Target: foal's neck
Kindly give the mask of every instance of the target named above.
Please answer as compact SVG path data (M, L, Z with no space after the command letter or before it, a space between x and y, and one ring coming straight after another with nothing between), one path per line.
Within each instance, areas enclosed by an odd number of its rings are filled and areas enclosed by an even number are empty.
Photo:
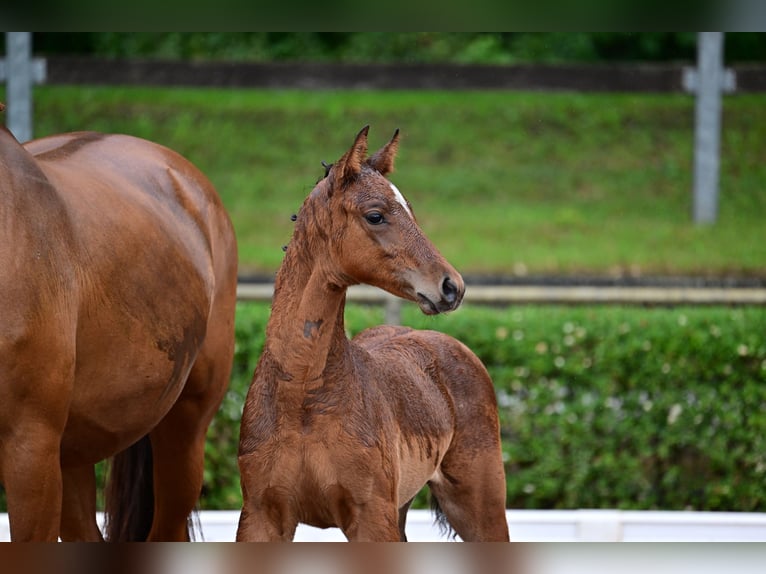
M310 383L321 378L326 369L341 360L348 340L345 334L344 315L346 287L338 285L320 266L290 250L301 248L291 246L277 275L271 313L266 334L266 348L279 363L285 379L297 383Z

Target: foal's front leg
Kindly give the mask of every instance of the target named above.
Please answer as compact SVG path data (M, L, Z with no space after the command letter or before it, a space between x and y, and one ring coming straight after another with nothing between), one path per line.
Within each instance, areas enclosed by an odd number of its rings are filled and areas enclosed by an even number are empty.
M236 542L292 542L297 526L297 522L283 520L281 516L277 516L272 512L261 509L252 509L245 501L240 517L236 538Z
M347 523L341 526L344 534L350 542L397 542L402 540L402 534L399 523L399 510L393 502L380 499L366 503L365 505L352 507L350 519Z
M236 536L236 541L249 542L292 541L299 521L290 511L289 503L284 494L273 488L263 487L270 480L264 472L264 462L257 452L245 455L240 455L238 460L243 498L243 504Z

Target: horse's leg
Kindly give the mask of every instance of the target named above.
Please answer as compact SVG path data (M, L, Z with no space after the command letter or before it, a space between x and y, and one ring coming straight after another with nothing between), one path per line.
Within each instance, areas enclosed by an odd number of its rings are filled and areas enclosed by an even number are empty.
M0 437L2 469L9 516L11 537L12 541L57 541L61 519L62 483L60 464L60 429L53 429L44 424L40 425L24 424L24 412L18 414L19 420L14 433L3 433Z
M499 444L492 448L478 452L470 448L461 449L458 441L454 441L459 446L454 446L445 456L440 467L441 477L428 482L432 495L436 498L449 523L465 542L496 541L509 541L509 536L505 512L506 484L502 466L502 459Z
M63 541L101 541L103 537L96 520L96 489L95 470L93 464L74 467L66 467L62 469L63 487L63 497L60 536Z
M202 428L189 419L200 411L188 401L180 401L159 425L150 434L152 444L154 471L154 490L155 502L153 522L148 541L189 541L188 519L200 495L203 477L203 455L206 426Z
M153 454L155 507L153 525L147 540L154 541L183 541L189 539L188 520L199 498L203 481L205 436L208 425L212 417L210 401L196 397L182 396L168 414L150 434Z
M208 427L218 409L227 388L231 369L231 353L229 349L233 344L229 336L205 345L198 355L182 393L175 405L150 434L153 452L154 474L155 514L149 540L188 540L189 536L187 522L200 496L203 481L205 440Z
M74 377L74 354L69 347L70 340L60 334L66 331L58 325L51 324L48 338L43 332L31 344L11 346L13 359L0 364L0 407L9 414L12 424L5 424L5 417L0 424L0 473L5 487L11 534L13 541L57 541L61 519L62 491L62 479L60 463L61 440L66 422ZM57 318L67 321L64 312ZM0 347L5 342L0 337Z

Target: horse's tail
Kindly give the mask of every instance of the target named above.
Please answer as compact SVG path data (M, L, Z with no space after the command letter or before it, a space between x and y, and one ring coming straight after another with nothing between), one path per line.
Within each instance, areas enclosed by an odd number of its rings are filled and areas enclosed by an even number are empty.
M105 524L104 528L106 540L114 542L145 541L151 529L154 511L152 449L148 434L124 451L116 455L112 460L108 483L105 490Z
M457 536L457 532L453 529L441 507L437 498L436 498L431 491L430 496L430 500L431 508L434 513L434 523L438 528L441 536L446 536L450 539L455 539Z

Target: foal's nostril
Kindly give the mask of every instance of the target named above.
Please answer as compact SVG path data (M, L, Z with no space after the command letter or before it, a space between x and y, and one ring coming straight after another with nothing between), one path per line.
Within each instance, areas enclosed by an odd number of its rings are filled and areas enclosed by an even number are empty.
M455 303L458 297L458 286L454 283L450 277L446 277L443 282L442 286L442 290L443 296L446 301L451 304Z

